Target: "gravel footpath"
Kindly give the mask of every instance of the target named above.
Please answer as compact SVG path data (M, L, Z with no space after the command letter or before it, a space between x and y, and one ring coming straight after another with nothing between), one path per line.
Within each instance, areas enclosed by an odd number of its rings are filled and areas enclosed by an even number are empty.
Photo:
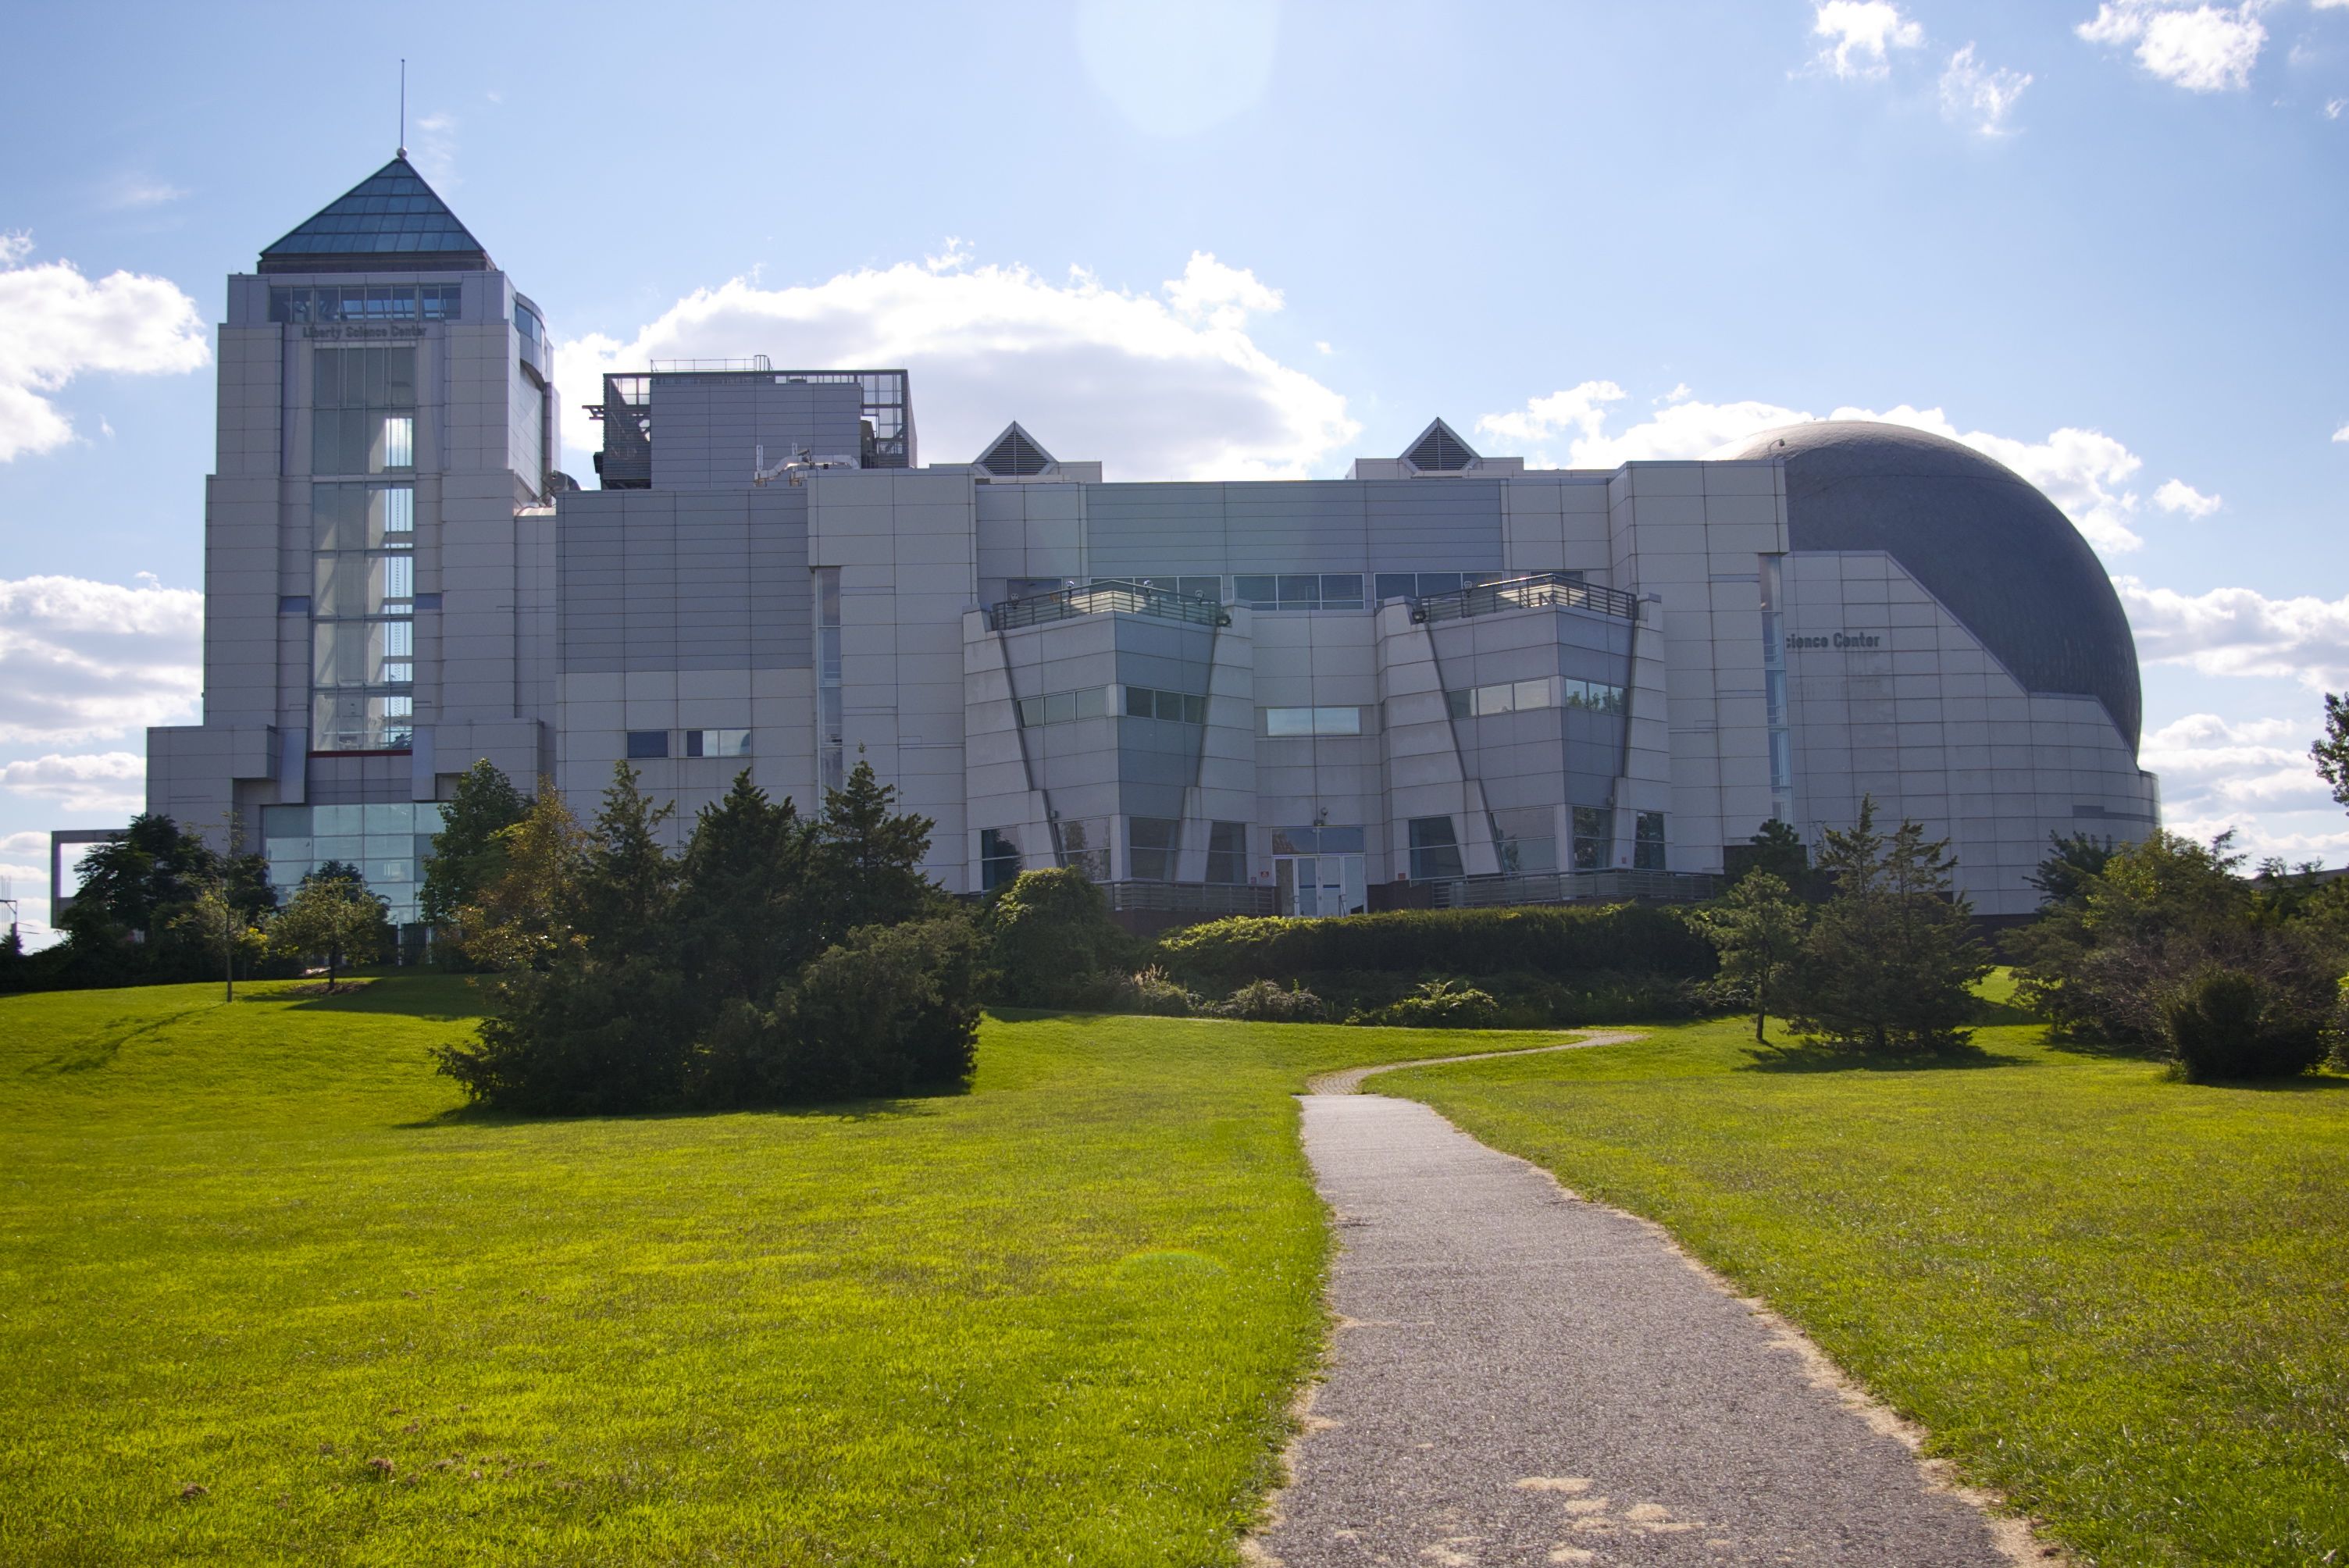
M2042 1558L2019 1522L1992 1519L1912 1453L1914 1435L1843 1385L1829 1363L1788 1326L1688 1259L1659 1227L1573 1196L1536 1167L1483 1146L1419 1103L1351 1092L1365 1073L1321 1078L1303 1099L1304 1143L1341 1243L1330 1296L1340 1323L1325 1382L1315 1391L1272 1522L1248 1546L1256 1560L1299 1568L1384 1564L1465 1568L1519 1563L1801 1563L1876 1568L1989 1568Z

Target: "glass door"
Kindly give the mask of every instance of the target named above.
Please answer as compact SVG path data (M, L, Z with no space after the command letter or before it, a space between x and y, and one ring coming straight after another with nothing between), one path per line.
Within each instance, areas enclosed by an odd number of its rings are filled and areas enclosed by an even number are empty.
M1367 857L1361 854L1275 855L1274 861L1279 913L1286 915L1323 916L1361 913L1366 909Z

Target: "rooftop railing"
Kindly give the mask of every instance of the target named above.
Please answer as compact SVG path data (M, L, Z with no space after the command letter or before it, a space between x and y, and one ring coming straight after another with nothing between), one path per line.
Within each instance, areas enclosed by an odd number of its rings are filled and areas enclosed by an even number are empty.
M1106 581L998 603L988 611L990 629L1002 631L1104 613L1122 612L1206 625L1229 624L1229 613L1215 600L1186 596L1133 582Z
M1629 620L1638 619L1638 600L1635 594L1588 583L1565 573L1543 573L1423 597L1413 601L1412 617L1414 622L1432 623L1521 609L1557 608L1581 610Z

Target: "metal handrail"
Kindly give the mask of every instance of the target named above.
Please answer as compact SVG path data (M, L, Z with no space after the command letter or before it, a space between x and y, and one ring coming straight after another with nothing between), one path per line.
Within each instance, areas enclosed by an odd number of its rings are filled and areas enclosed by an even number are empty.
M1411 600L1411 619L1416 623L1430 623L1526 608L1559 608L1581 610L1636 621L1639 603L1636 594L1585 583L1573 575L1551 571Z
M1110 580L1000 603L988 609L990 629L997 632L1097 614L1121 612L1214 626L1230 624L1230 614L1218 602L1204 598L1187 597L1135 582Z

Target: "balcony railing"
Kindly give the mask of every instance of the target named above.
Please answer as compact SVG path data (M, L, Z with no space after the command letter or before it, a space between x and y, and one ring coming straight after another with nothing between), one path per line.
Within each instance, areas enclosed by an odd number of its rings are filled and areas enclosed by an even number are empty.
M1207 625L1229 624L1229 613L1215 600L1185 596L1134 582L1108 581L997 603L988 612L990 628L1002 631L1103 613L1121 612Z
M1583 902L1697 903L1715 896L1721 879L1712 874L1609 869L1597 872L1493 874L1429 882L1436 907L1464 908Z
M1276 912L1276 892L1273 888L1237 884L1214 884L1131 881L1105 883L1102 889L1111 910L1208 915L1269 915Z
M1412 620L1431 623L1528 608L1557 608L1581 610L1629 620L1638 619L1638 598L1631 593L1587 583L1565 573L1543 573L1427 596L1412 601Z

